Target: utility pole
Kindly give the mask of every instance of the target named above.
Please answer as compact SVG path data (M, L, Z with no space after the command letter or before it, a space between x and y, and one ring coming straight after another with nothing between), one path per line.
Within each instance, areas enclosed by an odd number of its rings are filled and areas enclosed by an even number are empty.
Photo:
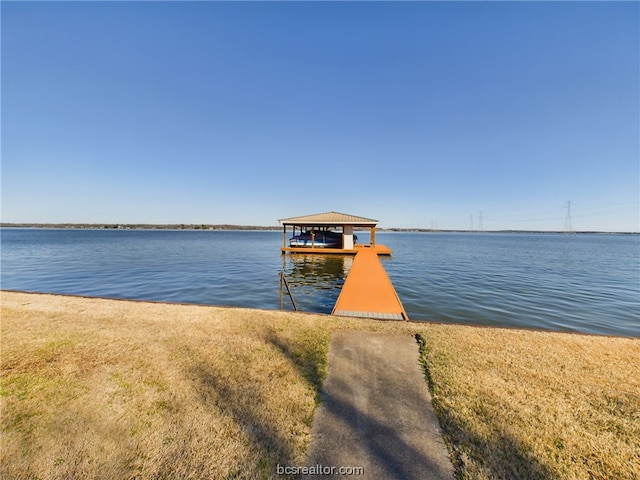
M566 208L567 212L566 215L563 229L563 233L566 235L572 235L574 234L572 226L571 211L571 202L567 200L566 204Z

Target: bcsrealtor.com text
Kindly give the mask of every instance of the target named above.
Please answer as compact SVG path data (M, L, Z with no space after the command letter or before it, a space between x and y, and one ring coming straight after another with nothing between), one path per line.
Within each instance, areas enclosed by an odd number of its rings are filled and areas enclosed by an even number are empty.
M327 466L319 464L308 466L283 466L278 464L276 468L276 473L279 475L343 475L347 476L354 475L364 475L364 467Z

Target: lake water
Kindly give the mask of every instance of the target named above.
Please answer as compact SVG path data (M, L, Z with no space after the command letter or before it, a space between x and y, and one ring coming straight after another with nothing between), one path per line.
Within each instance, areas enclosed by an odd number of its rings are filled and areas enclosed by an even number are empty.
M393 257L380 257L411 319L464 324L504 326L640 337L640 235L573 235L535 234L377 233L377 241L393 249ZM284 271L299 309L330 314L352 262L352 256L310 255L281 255L282 233L275 231L75 230L71 229L5 229L1 230L1 287L5 289L106 297L275 309L279 308L280 272ZM367 233L360 232L360 243L368 243ZM291 302L285 297L284 308L291 309Z

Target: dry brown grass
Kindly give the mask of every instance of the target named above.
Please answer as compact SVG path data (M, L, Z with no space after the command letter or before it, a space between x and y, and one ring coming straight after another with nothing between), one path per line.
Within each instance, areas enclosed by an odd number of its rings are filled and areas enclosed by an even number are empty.
M317 392L324 376L330 331L343 328L385 327L378 322L345 321L325 316L237 309L143 303L2 292L2 439L1 476L8 479L165 478L219 479L275 477L276 465L303 465L309 440Z
M434 406L441 420L459 476L465 479L515 478L522 479L640 479L640 340L512 330L435 325L429 328L429 336L422 351L428 367Z
M2 404L1 479L188 479L276 478L275 465L303 465L309 440L317 393L326 372L326 354L331 333L340 330L391 331L422 335L426 340L425 357L439 414L447 431L460 478L634 478L638 473L639 430L638 340L424 324L390 323L281 312L131 302L2 292L2 383L0 389Z

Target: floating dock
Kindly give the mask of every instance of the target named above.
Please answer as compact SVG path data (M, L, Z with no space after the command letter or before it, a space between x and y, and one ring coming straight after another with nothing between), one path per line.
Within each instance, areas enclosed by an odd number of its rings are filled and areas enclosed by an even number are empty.
M289 253L320 254L334 254L353 255L357 255L359 251L368 250L374 251L379 255L391 255L393 251L384 245L380 244L371 245L367 244L355 245L350 249L337 248L291 247L282 247L281 250L282 254Z
M408 316L398 296L392 283L379 259L376 250L372 248L361 248L357 253L331 315L368 318L388 320L408 320Z

